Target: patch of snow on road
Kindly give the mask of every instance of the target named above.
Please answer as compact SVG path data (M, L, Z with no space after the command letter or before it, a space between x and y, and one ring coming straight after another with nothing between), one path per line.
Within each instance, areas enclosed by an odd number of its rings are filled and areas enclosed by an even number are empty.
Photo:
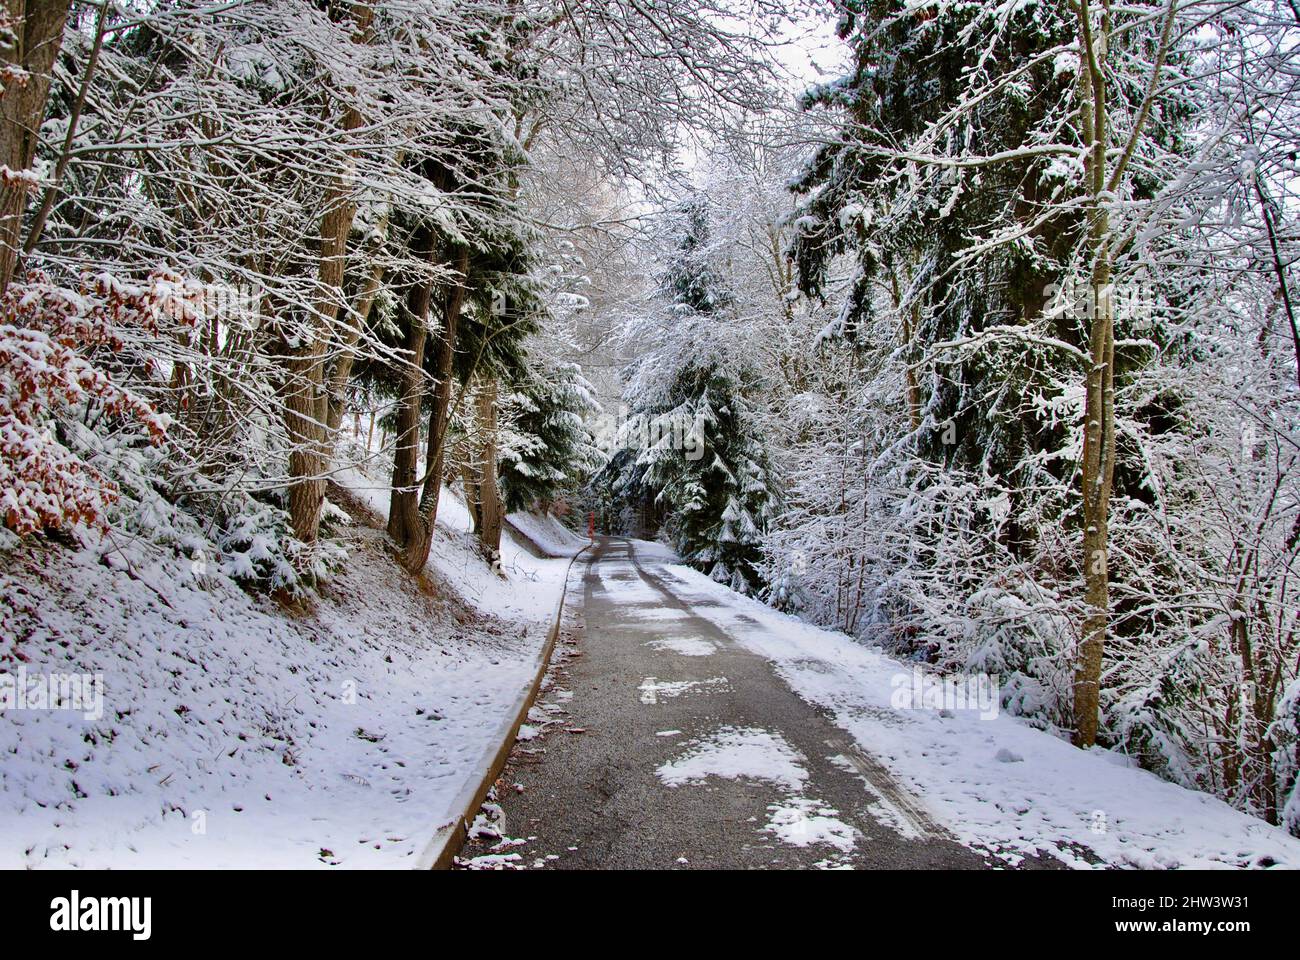
M780 735L757 728L722 727L707 739L693 742L679 758L658 768L655 772L666 785L674 787L701 782L710 776L737 779L745 778L772 782L795 792L801 790L808 776L799 756Z
M839 811L826 805L824 801L798 797L791 797L778 804L769 804L770 818L763 831L774 834L782 842L799 847L814 845L829 845L844 853L849 853L855 848L860 835L856 829L837 818Z
M645 704L655 704L662 698L674 698L697 688L704 688L708 692L729 692L728 681L726 677L717 677L704 680L676 681L659 681L654 677L647 677L638 688L641 692L640 701Z
M628 623L647 622L681 621L690 620L690 613L668 606L664 606L662 595L652 591L640 591L624 582L615 581L611 582L608 578L602 578L601 584L603 588L618 594L619 601L623 606L622 616Z
M685 637L670 637L652 640L643 644L657 651L670 651L685 656L699 657L712 655L718 649L713 643L699 638Z

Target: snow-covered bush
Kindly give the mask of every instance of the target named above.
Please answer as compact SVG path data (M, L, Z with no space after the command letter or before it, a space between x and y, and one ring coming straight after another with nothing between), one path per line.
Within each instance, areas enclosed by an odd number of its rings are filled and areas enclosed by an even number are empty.
M256 589L295 593L327 577L331 570L346 558L346 553L327 538L309 546L294 538L287 511L249 498L241 510L225 515L214 537L217 564L222 572L244 585Z
M1300 836L1300 678L1291 683L1282 699L1277 718L1269 732L1276 746L1274 760L1276 766L1278 793L1281 808L1280 821L1292 835Z
M103 527L107 508L118 495L115 487L72 435L75 420L94 425L99 433L134 433L153 444L162 441L169 419L155 410L149 401L124 384L115 357L124 350L123 334L129 329L156 333L160 317L184 324L192 323L194 315L175 276L157 273L145 286L126 285L104 274L84 282L80 290L70 290L41 275L9 287L0 303L0 509L6 526L20 534L79 525Z

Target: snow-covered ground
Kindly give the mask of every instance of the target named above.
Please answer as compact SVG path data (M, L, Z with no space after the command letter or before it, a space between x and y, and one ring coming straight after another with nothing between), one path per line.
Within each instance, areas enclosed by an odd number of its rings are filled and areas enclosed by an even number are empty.
M584 537L580 537L550 514L543 516L531 513L518 513L510 515L509 520L510 525L546 553L555 556L572 556L591 542Z
M43 546L7 553L0 564L0 671L37 680L73 674L100 678L103 715L88 710L8 709L0 715L0 867L408 867L416 865L436 831L461 813L454 804L468 782L477 782L500 729L532 678L569 561L537 558L507 536L503 543L502 574L491 571L474 550L463 503L444 490L428 586L402 574L382 549L380 531L353 522L344 538L351 556L341 572L306 605L288 607L249 595L230 582L140 542L80 550ZM357 473L342 482L383 514L387 496Z
M512 533L511 526L525 527L525 534L554 558L573 557L588 541L577 539L553 518L543 518L523 513L511 514L502 536L501 574L493 573L483 561L477 549L468 509L456 492L444 486L439 499L438 520L440 535L433 542L428 566L478 608L504 618L531 620L554 614L568 561L537 557ZM389 490L383 481L376 481L355 470L345 470L335 479L382 519L388 518ZM541 542L531 536L533 530L545 531L546 535Z
M988 710L912 707L913 668L840 634L826 631L735 593L686 566L666 566L671 588L684 600L707 599L716 603L694 606L693 612L710 620L775 665L779 674L804 698L829 710L837 723L917 797L923 807L965 845L996 853L1011 865L1028 855L1050 855L1078 867L1101 865L1144 868L1300 867L1300 840L1213 797L1172 784L1131 764L1125 757L1098 749L1087 753L1005 714L990 716ZM662 545L635 542L638 559L664 558ZM660 772L667 778L693 775L690 763ZM725 762L703 753L690 759L693 764Z

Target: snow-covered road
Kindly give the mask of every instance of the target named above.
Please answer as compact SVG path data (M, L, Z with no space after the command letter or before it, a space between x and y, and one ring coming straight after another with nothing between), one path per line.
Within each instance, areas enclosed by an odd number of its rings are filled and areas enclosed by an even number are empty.
M602 541L583 575L585 628L578 655L558 669L506 771L506 782L523 786L502 799L504 843L478 842L464 852L478 866L498 865L578 868L761 867L981 867L982 858L957 844L923 806L825 716L783 683L767 660L742 646L736 629L717 626L707 615L730 595L714 585L714 596L695 596L670 574L663 550L645 542Z
M1300 841L1207 795L1168 783L1106 751L1085 752L1003 714L906 704L914 669L838 634L824 631L745 598L681 565L660 546L639 541L602 541L582 573L585 627L577 647L561 651L559 661L503 776L510 788L493 811L498 820L463 854L469 866L529 868L670 867L955 867L959 866L1300 867Z

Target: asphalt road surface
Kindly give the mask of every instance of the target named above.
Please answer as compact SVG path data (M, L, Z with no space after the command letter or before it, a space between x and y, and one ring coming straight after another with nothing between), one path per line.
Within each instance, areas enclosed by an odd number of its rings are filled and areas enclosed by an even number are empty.
M952 841L923 807L825 716L794 693L763 658L748 651L702 614L726 599L693 595L644 544L606 538L585 557L580 612L585 624L574 644L558 647L550 681L504 771L500 798L487 837L471 840L461 856L472 865L541 869L702 868L982 868L985 859Z

